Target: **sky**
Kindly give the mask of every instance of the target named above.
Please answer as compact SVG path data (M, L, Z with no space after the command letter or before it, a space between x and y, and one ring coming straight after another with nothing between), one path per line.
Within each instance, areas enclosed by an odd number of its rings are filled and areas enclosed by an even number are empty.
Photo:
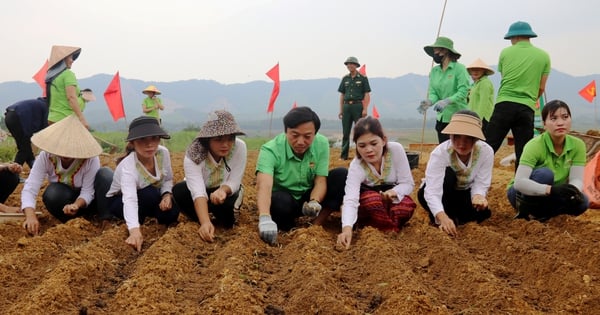
M113 74L119 70L121 77L153 82L168 82L193 79L214 80L224 84L242 83L259 80L270 81L265 73L279 61L281 81L291 80L342 77L347 71L343 63L348 56L355 56L366 66L369 77L397 77L410 73L427 74L431 67L431 59L422 49L436 40L445 0L204 0L113 0L91 1L63 0L20 0L4 1L0 21L0 41L3 46L0 69L0 82L13 81L33 82L32 76L49 57L52 44L81 47L82 51L72 68L78 78L86 78L100 73ZM600 63L591 58L600 51L598 42L600 1L586 0L447 0L440 35L454 39L454 48L463 55L459 61L466 65L481 57L488 65L496 65L500 51L511 43L503 38L511 23L521 20L529 22L537 36L531 43L549 52L554 69L576 76L600 73Z

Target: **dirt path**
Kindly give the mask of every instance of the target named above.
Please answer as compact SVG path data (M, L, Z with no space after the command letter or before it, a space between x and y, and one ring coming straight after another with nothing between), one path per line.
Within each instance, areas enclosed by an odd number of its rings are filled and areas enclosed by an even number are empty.
M428 224L427 214L420 206L406 228L399 233L385 233L369 228L356 231L351 250L337 250L334 243L339 229L339 215L333 215L323 227L311 226L309 222L302 222L299 228L287 233L280 233L278 246L268 246L258 238L253 169L258 152L251 151L245 178L246 196L238 226L228 231L217 226L218 238L212 243L202 242L197 233L198 225L181 215L179 224L166 229L150 219L143 227L145 241L142 253L137 253L124 243L127 232L122 222L102 231L95 222L77 219L61 225L44 210L42 235L35 237L27 237L19 223L0 224L0 272L2 283L0 305L0 314L71 314L75 313L102 314L398 314L564 313L595 314L600 308L600 212L592 209L580 217L557 217L544 224L534 221L512 220L514 212L505 198L505 187L512 174L512 168L502 167L496 162L513 148L505 147L497 155L490 201L493 217L481 225L469 224L459 228L459 236L453 239ZM425 153L413 173L417 186L423 176L427 156ZM182 165L183 154L173 154L173 165ZM332 155L332 166L344 165L337 158L335 149ZM7 203L18 206L18 194L14 193ZM175 169L177 181L183 179L183 170ZM102 164L113 166L111 159L105 158Z

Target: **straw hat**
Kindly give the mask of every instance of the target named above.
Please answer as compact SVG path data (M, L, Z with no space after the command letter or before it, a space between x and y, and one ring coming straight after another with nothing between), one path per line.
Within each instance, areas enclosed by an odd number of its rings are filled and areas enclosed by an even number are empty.
M434 44L430 45L424 47L425 52L430 56L433 57L434 54L433 51L434 48L444 48L459 56L460 58L461 54L460 53L456 51L453 47L453 42L450 38L444 37L438 37L435 42Z
M492 75L495 73L494 70L489 67L482 59L478 58L471 64L467 67L467 70L474 69L482 69L484 70L486 75Z
M513 37L520 36L531 38L533 38L537 37L537 35L532 29L528 22L518 21L510 25L508 32L505 34L504 39L509 39Z
M81 48L77 47L67 46L58 46L54 45L56 46L52 46L51 52L48 64L48 69L50 69L64 59L70 55L73 55L73 60L76 60L81 52Z
M156 95L160 95L161 93L154 85L150 85L142 91L142 93L147 95L151 92L155 93Z
M76 115L71 115L59 121L34 134L31 139L32 143L42 150L61 157L85 159L97 156L102 153L102 149L98 142L94 139L93 135L87 130Z
M225 110L219 110L209 113L208 119L203 126L198 134L196 138L209 138L227 135L246 135L241 130L239 126L236 122L232 114Z
M471 136L477 138L481 140L485 140L485 137L482 131L482 122L478 117L468 114L457 113L452 116L450 123L442 130L442 134L459 135L464 135Z
M129 128L129 132L126 141L131 141L142 138L146 137L157 136L164 139L170 139L170 136L161 128L157 119L153 117L147 116L140 116L135 119L130 123Z

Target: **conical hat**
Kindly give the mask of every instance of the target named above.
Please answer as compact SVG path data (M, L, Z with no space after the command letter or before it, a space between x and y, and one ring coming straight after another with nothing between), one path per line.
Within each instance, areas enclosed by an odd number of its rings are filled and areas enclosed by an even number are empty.
M51 52L48 64L49 69L56 65L62 60L73 53L73 60L76 60L79 55L82 49L78 47L66 46L58 46L54 45L56 46L52 46Z
M149 94L147 93L152 92L156 94L156 95L160 95L162 93L153 85L149 85L148 87L144 89L142 93L145 94Z
M467 67L467 70L477 68L485 70L485 74L489 76L489 75L493 75L495 73L494 70L489 67L482 59L478 58L471 64Z
M33 144L42 150L61 157L85 159L97 156L102 153L102 148L92 135L80 121L76 115L71 115L47 127L41 131L34 134L30 140Z

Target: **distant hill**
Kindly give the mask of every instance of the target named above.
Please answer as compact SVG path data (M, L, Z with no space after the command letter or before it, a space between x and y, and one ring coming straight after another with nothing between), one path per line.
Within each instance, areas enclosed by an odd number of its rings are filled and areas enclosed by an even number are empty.
M150 82L120 77L126 113L128 121L142 114L141 105L144 96L141 92L148 84L155 84L161 91L166 110L160 114L166 127L172 130L201 125L206 120L206 114L212 110L224 108L232 112L244 127L256 130L268 130L270 114L265 113L272 88L272 82L262 81L255 81L242 84L223 84L209 80L190 80L170 82ZM370 78L370 83L373 90L371 99L382 117L382 122L393 121L393 126L412 127L420 128L423 118L415 111L418 104L426 95L428 80L427 75L407 74L396 78ZM339 78L329 78L309 80L291 80L282 82L279 96L275 105L272 128L277 131L281 130L281 118L292 106L295 101L300 106L311 106L322 118L325 126L339 127L337 116L339 95L337 91L342 73ZM574 119L581 125L593 126L596 113L593 104L588 103L578 95L578 91L599 75L592 75L576 77L553 70L548 81L547 92L547 99L562 99L571 105ZM92 88L98 100L88 105L85 114L93 128L99 130L126 130L126 121L113 122L103 98L103 94L113 75L99 74L91 77L79 79L80 88ZM0 83L0 108L3 112L5 107L17 101L39 96L41 91L37 84L13 81ZM499 85L500 75L496 74L491 77L492 81L497 89ZM428 115L428 125L433 122L433 115Z

